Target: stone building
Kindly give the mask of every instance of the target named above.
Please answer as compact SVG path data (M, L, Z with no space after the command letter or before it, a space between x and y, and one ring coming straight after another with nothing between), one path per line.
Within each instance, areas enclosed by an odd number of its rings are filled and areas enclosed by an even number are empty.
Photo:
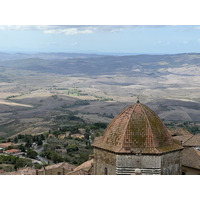
M37 171L37 175L66 175L70 172L74 170L76 168L75 166L68 163L67 163L64 162L60 163L52 165L47 166L42 169L38 170Z
M182 147L174 143L166 127L157 115L149 108L138 101L138 102L126 108L114 118L105 131L104 136L96 138L93 145L94 147L94 174L99 175L111 175L134 174L136 169L140 169L143 174L150 174L175 175L181 174L181 153Z
M182 174L185 175L200 175L200 134L194 135L185 130L179 131L180 130L176 131L176 135L174 137L173 135L173 140L178 143L181 144L184 148L182 152Z
M5 149L9 147L13 146L15 145L11 142L7 142L9 143L2 143L1 142L0 147Z
M193 147L186 147L185 149L184 147L182 158L182 174L185 175L200 175L200 149Z
M93 159L91 159L83 163L79 166L74 169L73 171L68 173L68 175L92 175L94 174Z

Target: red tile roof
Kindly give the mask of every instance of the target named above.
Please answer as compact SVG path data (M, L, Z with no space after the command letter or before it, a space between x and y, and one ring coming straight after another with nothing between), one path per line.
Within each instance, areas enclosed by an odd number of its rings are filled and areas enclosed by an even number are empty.
M180 145L181 143L182 141L182 145L183 144L193 136L174 136L173 139L177 141L179 141Z
M60 163L51 165L45 167L45 171L46 170L49 170L59 168L63 168L67 170L71 171L75 169L75 166L65 162ZM39 171L43 171L44 169L41 169L43 170L41 170Z
M200 169L200 151L196 149L193 147L187 147L189 148L184 148L184 150L182 152L182 165L188 167L199 169Z
M74 169L73 171L68 173L68 175L89 175L93 174L93 162L94 162L92 158L91 160L89 160L85 162L79 166Z
M189 140L186 140L183 144L183 146L198 147L196 146L200 147L200 134L196 134L198 135L194 135L191 137L187 139Z
M181 127L177 128L173 130L168 130L171 135L174 136L193 136L193 134L192 134L184 128L179 128Z
M9 149L11 150L7 150L4 152L11 154L21 152L21 150L17 149Z
M154 154L158 154L166 152L178 150L182 149L182 147L174 143L166 127L157 115L151 109L144 105L140 103L135 103L125 109L114 118L107 128L105 132L103 137L96 138L93 145L95 147L119 153L135 153Z
M0 146L2 148L6 148L10 146L15 145L11 142L7 143L1 143Z

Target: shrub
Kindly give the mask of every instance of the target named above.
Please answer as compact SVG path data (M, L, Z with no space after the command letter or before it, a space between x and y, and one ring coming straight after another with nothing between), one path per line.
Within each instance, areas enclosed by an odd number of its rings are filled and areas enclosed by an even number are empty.
M31 149L30 148L27 152L27 157L34 159L37 157L38 153Z

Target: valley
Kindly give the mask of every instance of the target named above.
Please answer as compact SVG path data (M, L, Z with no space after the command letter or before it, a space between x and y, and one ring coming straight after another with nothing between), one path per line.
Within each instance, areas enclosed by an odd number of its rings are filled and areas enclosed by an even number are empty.
M200 121L200 54L157 55L119 56L86 55L82 56L73 54L73 57L65 54L19 55L8 55L4 57L0 55L0 137L6 137L15 136L18 134L39 134L52 129L56 129L61 126L68 126L81 122L67 118L61 121L56 121L55 117L65 115L72 115L83 120L85 123L90 124L98 122L108 123L125 107L137 101L138 97L141 103L146 104L158 114L160 118L166 121Z

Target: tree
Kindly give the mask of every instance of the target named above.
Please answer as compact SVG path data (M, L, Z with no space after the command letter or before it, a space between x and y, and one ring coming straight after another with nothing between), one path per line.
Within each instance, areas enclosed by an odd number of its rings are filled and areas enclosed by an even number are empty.
M24 137L24 135L19 134L18 137L18 139L23 139Z
M16 137L15 136L14 141L15 144L18 143L18 138Z
M30 141L28 141L27 143L26 141L25 147L30 148L32 145Z
M39 136L33 136L33 142L37 142L39 140L38 137Z
M79 149L77 145L73 144L71 145L69 145L66 150L67 150L67 153L75 151L78 151Z
M12 139L8 138L7 142L11 142L11 140Z
M43 166L37 163L35 164L34 165L35 169L41 169L42 167Z
M85 133L84 137L88 140L89 140L90 133L89 135L89 133Z
M42 145L43 143L41 139L39 139L37 143L38 146Z
M25 150L26 150L24 145L22 144L21 144L17 147L23 152L25 152Z
M27 152L27 157L34 159L37 157L38 153L31 149L30 148Z
M54 163L58 163L63 161L63 160L62 156L54 152L51 156L51 161L52 159Z
M18 169L16 168L21 168L27 166L31 167L32 165L32 161L29 159L18 158L16 161L15 168Z
M45 140L45 138L43 134L40 135L41 140Z

